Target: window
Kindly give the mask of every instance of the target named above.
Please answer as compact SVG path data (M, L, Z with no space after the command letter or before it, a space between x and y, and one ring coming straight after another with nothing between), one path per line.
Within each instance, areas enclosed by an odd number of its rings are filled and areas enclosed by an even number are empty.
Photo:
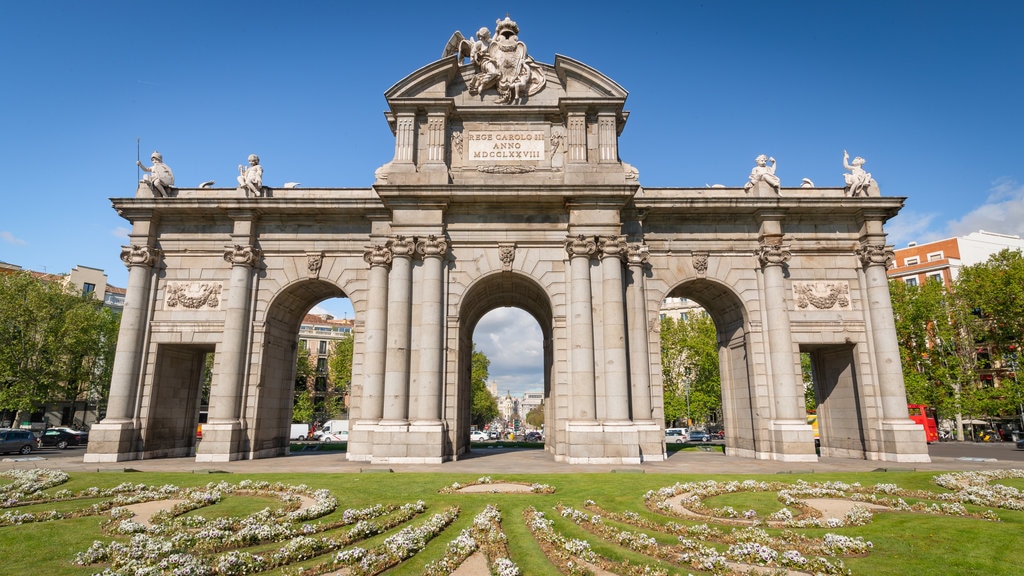
M908 257L904 259L904 264L905 266L909 266L916 265L920 263L919 257L918 256L914 256L912 257Z
M918 281L916 277L905 278L905 283L909 286L918 286Z
M83 296L87 296L95 292L95 284L91 283L83 283Z
M927 254L927 262L931 262L943 259L943 252L939 251L940 252L935 252Z
M326 340L322 340L320 341L319 342L318 353L321 354L326 354L327 352L327 346L328 342Z
M307 352L308 350L308 345L307 340L303 339L299 339L299 350L303 352Z
M931 281L935 281L941 283L943 283L943 277L941 273L936 273L934 274L930 274L927 278Z
M327 370L327 359L322 357L317 359L317 374L326 374Z

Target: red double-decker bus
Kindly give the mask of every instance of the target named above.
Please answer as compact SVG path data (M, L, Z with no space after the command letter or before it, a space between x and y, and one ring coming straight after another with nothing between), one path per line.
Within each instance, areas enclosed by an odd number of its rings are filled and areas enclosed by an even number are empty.
M908 408L909 416L911 420L922 425L926 435L926 441L929 443L934 442L939 440L935 410L924 404L908 404Z

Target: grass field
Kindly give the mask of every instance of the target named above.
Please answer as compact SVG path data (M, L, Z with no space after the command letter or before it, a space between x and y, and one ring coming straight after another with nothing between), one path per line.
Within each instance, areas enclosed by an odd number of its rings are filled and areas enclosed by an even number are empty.
M533 575L584 574L598 568L614 574L685 574L737 573L759 562L778 568L789 551L789 569L800 571L800 562L824 558L824 572L862 575L981 574L992 576L1020 574L1021 541L1024 536L1024 470L987 478L970 472L944 475L920 472L747 476L611 473L607 474L493 475L395 473L307 474L73 473L38 491L44 479L6 473L0 477L0 574L299 574L347 573L446 574L475 546L487 553L494 573ZM123 504L174 497L191 502L177 514L163 514L148 528L127 520ZM885 504L888 510L829 517L801 504L805 499L818 496ZM524 484L534 492L510 493L505 483ZM718 569L700 570L700 562L721 557ZM93 562L77 565L76 557L92 548ZM704 515L686 515L679 506ZM465 493L466 485L483 492Z

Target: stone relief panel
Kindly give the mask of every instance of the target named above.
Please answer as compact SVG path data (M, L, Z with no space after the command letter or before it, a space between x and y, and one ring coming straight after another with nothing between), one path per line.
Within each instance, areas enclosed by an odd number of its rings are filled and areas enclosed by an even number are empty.
M850 289L848 281L837 281L833 282L821 281L799 281L793 283L794 300L799 309L805 309L812 308L820 310L831 310L835 309L848 310L851 306L849 295Z
M220 296L223 286L222 282L169 282L167 286L165 303L167 308L180 308L194 310L208 309L213 311L220 308Z

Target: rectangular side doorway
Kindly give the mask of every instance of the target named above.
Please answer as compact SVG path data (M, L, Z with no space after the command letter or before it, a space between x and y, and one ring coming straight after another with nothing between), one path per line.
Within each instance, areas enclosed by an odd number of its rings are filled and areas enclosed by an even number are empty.
M863 395L859 387L854 362L855 345L850 344L828 345L801 347L801 352L810 353L814 392L817 403L817 417L820 441L820 456L865 459L866 447L862 401Z

